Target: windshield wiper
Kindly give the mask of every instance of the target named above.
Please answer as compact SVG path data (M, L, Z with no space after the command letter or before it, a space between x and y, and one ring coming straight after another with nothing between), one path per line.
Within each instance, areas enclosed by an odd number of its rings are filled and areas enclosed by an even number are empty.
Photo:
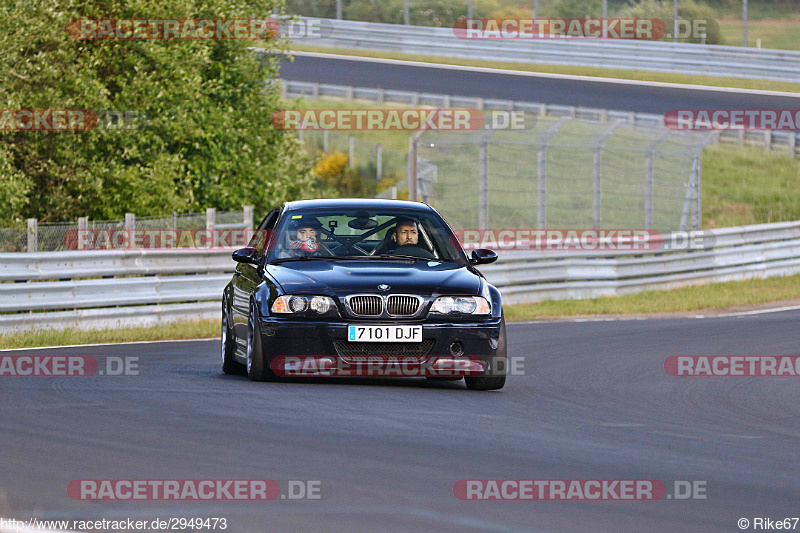
M416 256L399 254L379 254L381 255L363 256L347 256L347 258L352 259L386 260L400 260L423 261L443 262L442 260L434 258L428 258Z
M278 264L286 262L302 261L315 260L320 260L343 259L342 257L330 256L297 256L299 257L281 258L272 260L269 264Z

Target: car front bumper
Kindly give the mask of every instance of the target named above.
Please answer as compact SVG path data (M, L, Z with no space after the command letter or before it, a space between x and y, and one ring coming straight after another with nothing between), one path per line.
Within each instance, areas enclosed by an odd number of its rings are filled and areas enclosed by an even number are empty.
M263 317L259 324L265 361L278 375L318 375L408 377L423 375L445 377L454 377L485 374L498 365L496 361L501 320L492 318L479 322L465 322L461 323L433 321L355 321L351 322L341 319L333 321L292 320L281 317ZM347 341L350 324L367 325L419 325L423 326L422 343L364 343Z

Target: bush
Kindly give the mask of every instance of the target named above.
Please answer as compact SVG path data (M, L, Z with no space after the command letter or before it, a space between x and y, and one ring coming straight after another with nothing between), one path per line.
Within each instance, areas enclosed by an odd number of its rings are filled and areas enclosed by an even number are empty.
M323 155L314 168L314 174L326 190L328 195L346 197L365 197L374 195L374 190L370 190L367 182L356 168L349 168L349 156L339 151L334 151L328 154Z
M712 7L698 3L693 0L679 0L679 19L692 21L697 20L707 21L706 34L706 44L724 44L716 18L716 12ZM657 18L663 20L666 26L666 31L671 34L673 30L673 2L660 2L656 0L642 0L637 4L628 6L619 11L618 18ZM702 41L699 36L679 40L683 42L689 42L698 43Z

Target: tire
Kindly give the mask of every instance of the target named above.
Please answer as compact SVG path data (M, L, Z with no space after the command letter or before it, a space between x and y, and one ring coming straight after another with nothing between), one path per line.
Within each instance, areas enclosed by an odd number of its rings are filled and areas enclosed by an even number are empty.
M464 377L467 389L484 391L501 389L505 384L508 368L505 321L501 318L500 332L496 354L493 363L499 360L499 364L493 364L484 375L473 377ZM498 365L501 368L497 369Z
M222 368L223 374L241 374L245 367L235 359L236 343L231 334L231 330L228 323L227 312L223 303L222 313L221 336L221 348Z
M262 348L260 328L257 316L255 305L251 303L248 321L247 349L246 358L247 362L246 367L247 375L251 381L266 381L274 379L275 376L269 368L265 360Z

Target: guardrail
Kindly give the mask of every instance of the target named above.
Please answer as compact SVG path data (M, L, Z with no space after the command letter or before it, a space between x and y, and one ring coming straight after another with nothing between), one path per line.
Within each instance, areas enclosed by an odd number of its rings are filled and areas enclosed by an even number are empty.
M693 75L715 76L800 82L800 52L792 51L656 41L571 39L493 40L468 40L457 38L452 28L442 28L327 19L322 19L322 26L332 30L321 37L302 37L293 39L297 43L315 46L377 50L417 55L431 55L483 60L579 66L681 73ZM318 19L300 17L305 21Z
M222 291L234 268L229 249L208 250L169 250L81 251L28 254L0 254L0 332L38 328L103 328L152 325L180 320L218 318ZM733 280L800 273L800 225L798 221L683 233L670 236L662 249L675 249L680 242L696 243L689 251L666 252L662 251L504 251L499 247L500 261L480 268L487 278L501 290L506 304L533 302L548 299L576 299L621 294L645 290L672 288L696 283Z
M464 108L486 110L524 111L540 116L569 117L599 122L609 122L620 121L640 127L658 127L664 124L664 115L584 107L509 100L430 93L296 81L283 79L282 84L282 95L286 98L304 97L370 101L380 104L392 103L416 106L430 106L440 108ZM742 131L718 131L718 140L725 143L756 146L771 149L787 150L796 157L800 156L800 132L778 131Z

